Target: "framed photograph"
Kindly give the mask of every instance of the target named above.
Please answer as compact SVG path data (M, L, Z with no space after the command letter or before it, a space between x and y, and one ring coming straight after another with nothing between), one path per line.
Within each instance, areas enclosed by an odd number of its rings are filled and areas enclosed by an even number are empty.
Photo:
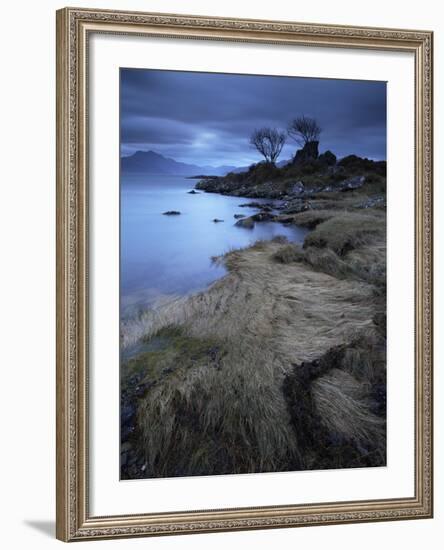
M432 515L432 31L406 30L65 8L57 12L57 537L63 541L422 518Z

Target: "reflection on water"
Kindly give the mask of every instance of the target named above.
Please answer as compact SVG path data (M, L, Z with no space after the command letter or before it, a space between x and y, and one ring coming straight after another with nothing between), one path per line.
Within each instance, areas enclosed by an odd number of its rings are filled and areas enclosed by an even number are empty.
M125 317L138 309L151 305L163 297L184 294L202 289L225 273L225 269L212 263L211 258L233 249L247 246L260 239L270 239L278 235L282 235L293 241L300 242L306 234L305 230L271 222L257 223L253 229L246 229L235 226L234 214L252 215L257 209L245 207L239 209L239 204L251 201L247 199L206 193L189 194L196 181L177 176L152 176L133 175L121 177L121 262L120 273L121 315ZM169 210L181 211L180 216L166 216L161 214ZM213 223L214 218L225 220L223 223Z

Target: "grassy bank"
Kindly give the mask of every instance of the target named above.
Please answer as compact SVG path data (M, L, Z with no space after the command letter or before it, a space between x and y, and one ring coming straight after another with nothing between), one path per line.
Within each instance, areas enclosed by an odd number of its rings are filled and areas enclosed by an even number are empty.
M381 465L385 460L385 210L378 206L362 209L362 203L372 194L365 188L358 191L312 195L310 209L286 215L286 222L311 228L302 246L296 246L281 238L257 243L249 248L233 251L214 260L225 264L229 273L203 292L173 301L154 311L147 312L122 328L122 347L144 340L147 347L145 351L122 365L122 391L124 406L128 409L122 457L122 478L239 473Z

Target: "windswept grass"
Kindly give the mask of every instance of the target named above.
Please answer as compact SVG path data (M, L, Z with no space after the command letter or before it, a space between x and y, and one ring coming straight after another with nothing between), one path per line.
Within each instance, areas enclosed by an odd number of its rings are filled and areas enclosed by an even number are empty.
M377 210L369 212L348 212L342 211L328 219L317 225L315 229L305 238L304 247L314 246L320 248L328 248L340 256L343 256L350 251L368 244L377 238L381 239L385 239L386 232L385 221L385 214Z
M379 287L385 287L386 281L385 255L386 251L385 243L381 242L377 242L367 246L351 251L344 257L339 256L338 254L329 248L318 248L311 245L305 249L298 245L288 244L279 249L274 255L274 259L282 264L301 263L310 266L315 270L325 273L340 279L352 279L364 281L375 285Z
M364 211L352 212L338 211L321 211L320 218L317 211L308 211L295 215L295 224L301 218L306 223L316 223L315 229L306 236L302 248L298 245L287 244L279 249L274 255L274 259L282 264L301 263L310 266L314 269L342 279L353 279L365 281L385 289L386 279L386 228L385 213L381 210L373 209Z
M188 337L194 343L189 350L186 345L176 357L171 354L163 359L169 375L148 392L141 402L138 414L141 452L145 455L148 471L157 476L202 475L280 470L298 453L284 400L278 389L277 375L271 367L247 361L245 350L229 346L225 343L208 345L205 340ZM195 353L190 350L199 342L201 353Z
M313 382L311 392L314 406L321 425L329 435L326 439L329 452L334 453L336 463L335 467L347 467L354 454L354 463L362 465L385 465L385 419L378 416L372 412L372 405L369 395L368 387L364 384L359 382L348 373L338 369L333 369L326 374ZM325 455L318 453L320 463L318 467L322 466ZM368 463L368 456L369 454L372 462Z
M284 380L298 364L315 361L335 346L348 344L374 327L373 319L379 309L372 286L364 281L345 277L341 279L314 268L306 262L278 263L274 257L288 245L281 239L259 242L249 248L229 252L223 258L229 273L204 292L185 298L177 299L139 317L133 324L124 326L122 340L126 346L143 338L147 343L157 338L169 338L171 345L144 355L137 368L146 374L143 382L145 390L139 401L137 416L137 447L146 467L140 476L147 477L276 471L305 468L310 463L312 450L304 444L303 430L295 428L288 399L283 391ZM338 376L332 375L308 390L320 416L326 414L326 402L336 390ZM354 398L356 405L349 401L349 412L360 411L364 418L367 405L360 398L348 377L351 398L343 387L345 400ZM370 427L360 427L358 436L346 441L358 455L357 446L361 445L364 432L373 437ZM328 454L312 463L325 467L335 462ZM350 432L338 425L335 429L345 438ZM360 378L346 370L345 364L339 368L355 380ZM310 409L303 408L305 421L309 423ZM325 425L325 434L331 428Z

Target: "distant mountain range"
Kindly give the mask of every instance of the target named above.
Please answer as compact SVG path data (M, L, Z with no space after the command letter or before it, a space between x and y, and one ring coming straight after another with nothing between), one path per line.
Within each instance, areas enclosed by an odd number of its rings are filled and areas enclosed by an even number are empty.
M128 173L152 174L153 175L179 175L183 176L206 175L216 175L221 176L226 174L231 171L242 171L247 169L239 169L234 166L225 165L221 166L201 166L179 162L171 158L166 157L153 151L138 151L132 155L121 158L121 170L123 174Z

